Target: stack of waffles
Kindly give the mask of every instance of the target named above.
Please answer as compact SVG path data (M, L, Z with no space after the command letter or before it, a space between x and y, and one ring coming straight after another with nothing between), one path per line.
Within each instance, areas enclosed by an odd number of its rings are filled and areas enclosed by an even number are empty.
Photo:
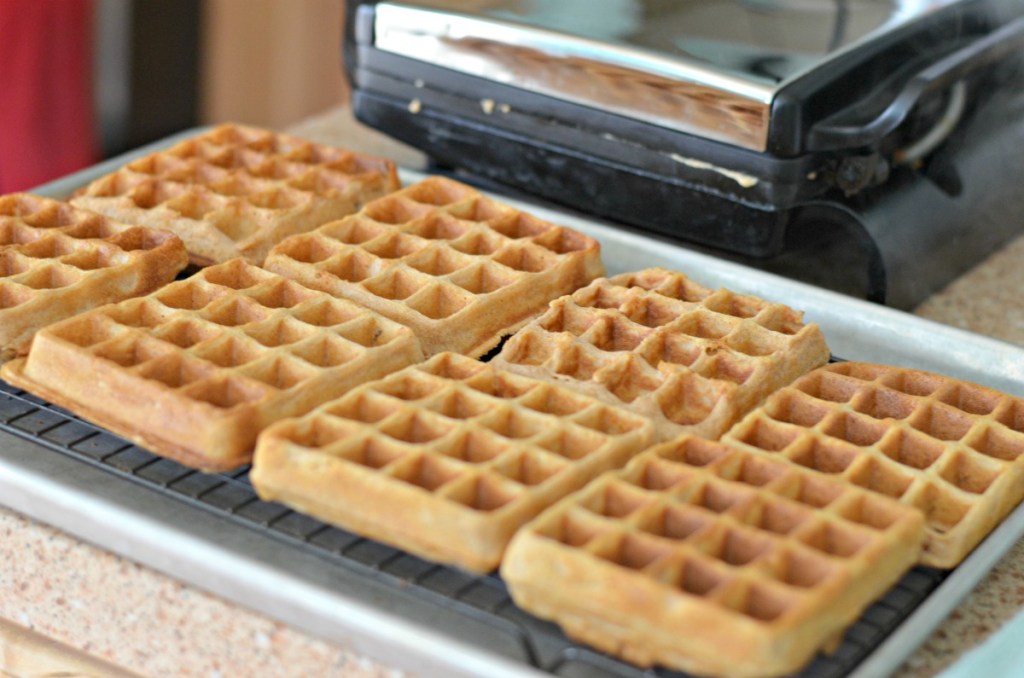
M187 255L180 239L168 232L124 224L53 200L22 194L0 196L0 360L4 361L25 353L35 332L44 326L94 307L147 293L171 281L187 264Z
M354 304L302 286L239 260L211 267L143 297L95 309L39 331L27 358L5 364L3 378L128 438L153 451L204 470L231 469L249 460L258 433L273 421L302 414L356 385L423 359L419 345L411 331Z
M597 241L497 202L458 182L435 177L400 190L391 163L251 128L227 125L130 164L86 188L70 205L23 195L0 198L0 355L1 377L161 454L203 470L227 470L253 459L250 477L260 496L435 561L482 573L499 568L520 607L561 625L571 636L645 667L656 664L707 675L776 675L793 671L838 640L845 628L914 564L954 568L1024 496L1024 401L941 376L877 365L833 363L819 328L785 305L700 285L678 273L655 268L605 279ZM189 259L208 268L172 283ZM510 337L491 363L475 360Z
M553 381L649 417L656 423L659 439L667 440L687 432L715 439L765 396L828 360L829 351L818 325L803 323L801 314L786 306L721 289L712 291L677 273L659 269L651 269L599 280L552 304L547 312L508 340L494 364L518 373Z
M516 329L545 310L551 300L570 293L604 273L598 242L578 232L552 224L486 197L464 184L441 178L431 178L373 202L356 215L321 227L312 233L293 237L273 249L264 267L307 285L354 301L413 329L428 356L449 350L473 357L483 355Z
M170 230L183 238L193 263L202 266L239 257L259 265L273 246L288 236L303 232L355 212L367 202L399 188L396 170L391 161L307 142L298 138L251 127L224 125L132 162L89 184L71 203L126 222Z
M837 363L814 370L771 395L716 442L684 436L646 451L621 473L607 474L525 526L511 542L501 568L513 597L522 608L558 622L570 635L644 666L656 663L708 675L777 675L794 671L832 640L911 565L955 568L1024 496L1024 400L955 379L908 369L861 363Z
M510 538L520 526L559 499L581 487L605 470L620 467L653 441L653 424L644 418L540 380L514 375L454 353L441 353L430 360L354 390L303 418L274 425L260 437L250 478L262 498L282 501L314 516L431 559L482 572L496 568Z

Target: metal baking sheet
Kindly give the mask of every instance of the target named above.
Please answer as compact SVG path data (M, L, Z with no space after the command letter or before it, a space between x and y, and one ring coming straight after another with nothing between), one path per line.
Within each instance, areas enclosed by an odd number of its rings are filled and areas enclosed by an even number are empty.
M161 459L33 397L7 387L0 394L0 504L325 639L419 675L560 676L672 676L673 672L638 670L568 641L554 626L528 616L511 604L499 578L477 577L432 564L255 498L245 469L230 475L205 475ZM501 197L542 217L577 228L601 240L608 271L615 273L657 265L682 271L706 285L727 287L790 303L823 327L834 354L847 358L926 368L1024 396L1024 349L695 253L675 245L560 211ZM837 654L815 660L804 673L815 676L873 676L893 672L1024 533L1024 508L1019 508L950 575L918 567L850 629ZM196 131L189 131L38 189L37 193L60 197L134 157ZM402 172L404 182L419 180L421 173Z

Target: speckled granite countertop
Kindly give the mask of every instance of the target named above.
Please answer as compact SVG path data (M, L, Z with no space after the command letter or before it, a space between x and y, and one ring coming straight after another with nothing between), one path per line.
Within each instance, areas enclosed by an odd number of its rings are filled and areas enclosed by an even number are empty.
M58 671L77 676L126 675L227 677L236 676L336 676L375 677L399 675L395 670L304 634L275 621L102 550L12 512L0 510L0 675L44 675ZM1024 346L1024 306L1018 292L1024 288L1024 240L1019 239L918 308L917 314ZM935 675L968 649L982 641L1024 607L1024 542L1018 543L977 588L908 661L898 674L915 677ZM421 165L420 155L352 122L343 106L289 130L311 139L386 155L406 166Z

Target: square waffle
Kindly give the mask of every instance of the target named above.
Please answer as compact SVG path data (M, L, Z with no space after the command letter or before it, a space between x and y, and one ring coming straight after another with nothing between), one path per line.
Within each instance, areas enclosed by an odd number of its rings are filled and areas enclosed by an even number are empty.
M785 306L721 289L712 292L681 274L660 269L647 270L598 280L568 297L554 301L546 313L509 339L494 364L524 375L548 379L647 416L656 422L659 439L667 440L686 432L714 439L771 392L828 360L828 349L818 325L803 323L801 314Z
M409 330L356 305L307 288L237 259L202 271L144 297L96 309L38 332L28 357L6 364L1 373L4 379L130 439L156 453L205 470L226 470L248 461L259 430L282 418L301 415L364 381L374 379L423 359L419 345Z
M265 264L268 269L340 297L349 298L413 329L428 355L450 350L477 358L498 344L500 340L546 308L549 301L572 291L604 273L598 242L580 233L545 221L487 198L465 184L433 177L367 205L359 214L325 226L312 233L292 238L273 249Z
M788 460L898 500L922 511L926 522L926 541L922 564L940 568L953 568L1022 500L1024 490L1024 401L983 387L942 376L908 369L860 363L836 363L812 372L774 395L737 425L724 438L737 445Z
M748 453L729 444L685 436L646 451L621 471L606 474L534 519L513 538L500 571L517 606L558 623L569 635L641 666L657 664L702 675L771 676L797 671L820 649L829 648L872 601L894 584L917 560L923 539L920 513L895 501L784 462Z
M181 240L171 233L120 223L50 199L23 194L0 196L0 360L4 361L25 353L35 332L42 327L94 307L147 293L171 281L187 264L187 256Z
M400 187L394 164L387 160L312 143L298 138L251 127L224 125L137 160L91 183L72 199L73 204L125 221L171 230L183 238L193 263L204 266L241 256L253 264L260 264L272 246L290 235L306 231L359 210L363 204Z
M621 466L651 442L652 426L645 419L559 387L497 370L486 364L452 353L445 353L376 382L365 385L303 417L273 426L260 436L250 477L260 497L281 502L331 523L434 560L484 572L496 567L513 532L549 505L610 468Z

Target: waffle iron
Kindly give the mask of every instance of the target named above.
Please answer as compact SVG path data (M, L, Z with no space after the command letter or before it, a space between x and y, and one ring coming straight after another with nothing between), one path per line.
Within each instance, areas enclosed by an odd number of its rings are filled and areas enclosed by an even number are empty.
M911 308L1024 229L1024 153L1024 0L461 0L348 3L344 60L353 88L353 109L359 120L425 152L436 169L453 171L494 187L517 191L752 266L900 308Z

